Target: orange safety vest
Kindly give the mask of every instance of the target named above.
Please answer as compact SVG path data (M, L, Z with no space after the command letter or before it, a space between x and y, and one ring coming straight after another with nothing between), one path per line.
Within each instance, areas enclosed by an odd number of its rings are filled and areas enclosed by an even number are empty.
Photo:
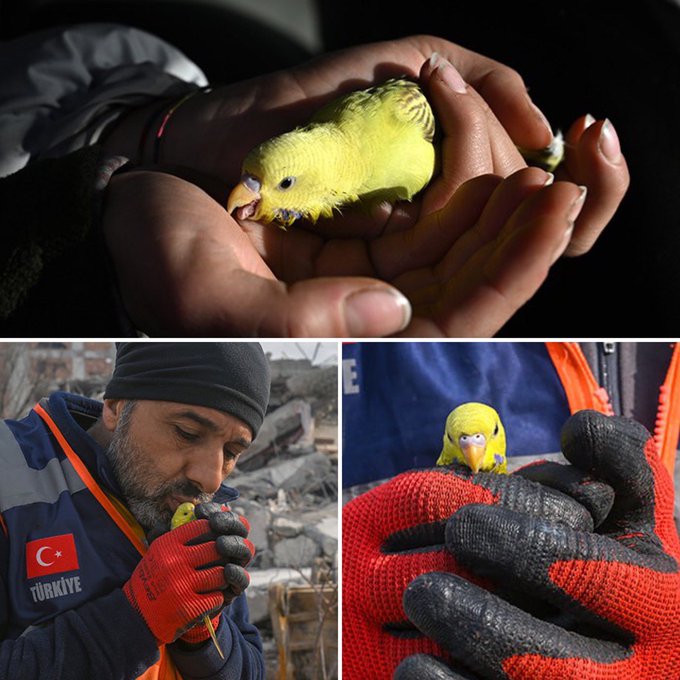
M609 415L613 414L608 394L597 382L583 353L579 344L575 342L547 342L546 347L564 388L571 413L584 409L593 409ZM664 382L660 387L656 421L653 435L662 461L673 477L680 427L680 343L675 343L671 359Z
M130 513L121 505L115 502L102 490L80 458L69 444L51 417L41 405L37 404L35 410L49 428L76 472L88 489L101 505L114 522L143 557L148 548L143 539L144 533L141 527ZM182 680L182 677L176 668L165 644L159 646L160 657L159 661L145 671L137 680Z

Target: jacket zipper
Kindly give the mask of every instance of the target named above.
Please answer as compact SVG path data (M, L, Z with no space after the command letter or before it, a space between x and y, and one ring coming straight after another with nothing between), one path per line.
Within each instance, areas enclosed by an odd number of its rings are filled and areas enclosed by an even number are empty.
M608 395L613 412L618 415L622 414L620 383L620 377L618 367L617 347L615 342L597 342L598 352L598 382L604 388Z

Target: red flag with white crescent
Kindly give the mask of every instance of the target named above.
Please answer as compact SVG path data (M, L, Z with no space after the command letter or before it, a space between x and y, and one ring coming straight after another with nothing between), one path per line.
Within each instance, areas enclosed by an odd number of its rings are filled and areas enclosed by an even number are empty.
M80 569L73 534L64 534L30 541L26 545L26 558L27 578L35 578L57 573Z

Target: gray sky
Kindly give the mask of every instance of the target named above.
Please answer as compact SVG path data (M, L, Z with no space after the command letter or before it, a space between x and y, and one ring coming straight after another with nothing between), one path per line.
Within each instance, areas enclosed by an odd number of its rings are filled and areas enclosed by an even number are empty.
M329 365L338 363L337 354L339 346L337 342L305 342L283 341L273 342L261 342L262 347L266 353L270 353L274 359L285 358L298 359L305 358L312 359L314 356L314 364L318 365L322 364Z

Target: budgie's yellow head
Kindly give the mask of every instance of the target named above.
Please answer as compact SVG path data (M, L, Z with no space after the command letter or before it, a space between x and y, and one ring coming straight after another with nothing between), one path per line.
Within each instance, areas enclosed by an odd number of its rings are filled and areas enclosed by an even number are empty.
M324 128L317 126L309 128L300 128L268 140L251 150L243 162L241 179L228 198L227 209L230 214L235 210L238 219L273 222L285 227L302 217L314 222L321 216L330 216L333 209L345 198L338 195L337 176L335 183L329 173L329 157L323 157L332 152L332 141Z
M194 520L196 518L194 510L195 508L194 504L190 502L184 502L179 505L175 511L171 520L171 529L174 529L187 523Z
M493 408L483 403L469 402L456 407L447 417L441 453L437 461L437 465L447 465L456 461L466 465L475 472L482 471L507 472L506 447L505 430L498 414Z

